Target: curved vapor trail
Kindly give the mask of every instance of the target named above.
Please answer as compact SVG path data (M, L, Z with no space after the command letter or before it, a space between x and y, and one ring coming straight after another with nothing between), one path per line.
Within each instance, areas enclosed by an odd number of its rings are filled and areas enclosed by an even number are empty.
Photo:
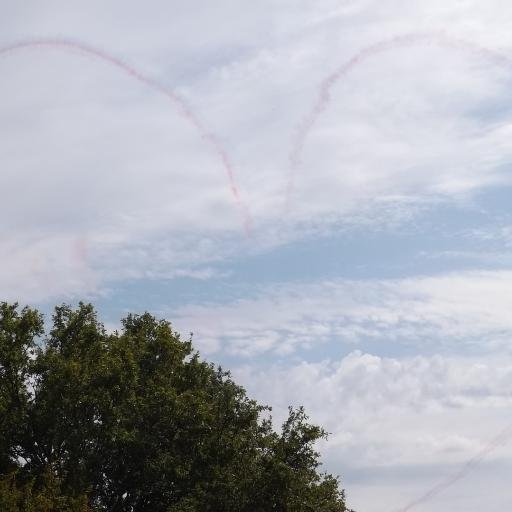
M512 425L510 425L497 436L488 443L483 449L470 459L455 473L446 479L440 482L420 496L396 512L408 512L417 506L426 502L433 498L460 480L464 478L480 464L485 457L501 445L507 442L512 435Z
M288 159L289 163L289 169L285 195L285 203L288 210L295 183L295 179L300 162L302 152L306 140L321 114L326 110L331 99L331 90L340 80L344 78L355 68L366 60L392 50L419 45L430 45L457 50L464 51L473 55L487 60L498 66L506 67L509 71L512 67L512 59L494 50L483 47L472 42L453 37L441 32L430 32L428 33L414 33L402 35L380 41L364 48L357 53L321 81L317 98L313 106L299 124L295 131Z
M135 67L104 51L86 44L65 39L33 39L20 41L0 48L0 56L11 54L28 49L45 48L74 50L104 62L167 98L174 106L180 114L184 118L194 127L199 134L213 149L219 158L226 174L232 195L243 216L245 230L247 235L251 236L251 217L247 206L242 199L236 182L234 169L227 153L215 135L208 130L203 123L182 100L171 90L156 80L145 75Z

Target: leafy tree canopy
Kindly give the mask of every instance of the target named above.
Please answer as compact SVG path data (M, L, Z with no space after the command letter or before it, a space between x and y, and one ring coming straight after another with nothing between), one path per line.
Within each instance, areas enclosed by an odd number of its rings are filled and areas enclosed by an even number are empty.
M336 477L319 472L319 456L314 447L315 442L327 435L322 428L310 424L303 408L292 409L279 432L273 428L268 408L248 398L243 388L235 384L228 373L200 359L189 340L183 341L167 321L158 320L149 314L127 316L122 322L122 332L108 333L98 319L93 306L81 303L76 310L66 305L56 307L51 328L46 333L42 316L37 310L0 302L0 510L7 512L203 512L345 512L345 496Z

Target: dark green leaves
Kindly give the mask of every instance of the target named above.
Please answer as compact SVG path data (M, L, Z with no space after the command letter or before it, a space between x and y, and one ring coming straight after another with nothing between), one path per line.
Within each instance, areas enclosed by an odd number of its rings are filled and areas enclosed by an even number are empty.
M109 334L98 321L92 305L80 304L76 310L64 305L56 308L50 333L39 348L35 341L43 334L42 319L36 311L2 303L0 311L0 504L6 511L66 511L178 512L193 511L258 512L340 512L345 511L344 497L335 478L318 473L319 460L313 444L326 435L322 429L309 423L303 409L292 410L280 433L274 431L265 407L248 398L244 390L233 382L228 373L201 360L188 340L183 342L168 322L157 320L149 314L130 315L122 321L122 331Z

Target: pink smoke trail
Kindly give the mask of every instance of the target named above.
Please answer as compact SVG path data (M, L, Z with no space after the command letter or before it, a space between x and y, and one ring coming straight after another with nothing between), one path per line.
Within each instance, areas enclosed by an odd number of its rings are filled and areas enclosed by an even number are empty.
M416 33L397 36L387 40L380 41L364 48L330 74L320 83L318 95L316 101L311 109L302 120L295 131L289 155L289 170L285 196L286 211L288 211L295 183L295 179L300 162L301 156L306 140L321 114L326 110L331 99L331 90L339 81L347 76L352 70L365 61L371 58L395 49L404 48L423 44L464 51L493 62L496 65L504 67L510 70L512 66L512 60L498 52L458 38L452 37L440 32Z
M86 236L82 236L75 239L73 246L73 257L77 264L84 267L87 265L88 255L88 241Z
M501 445L506 443L512 435L512 425L510 425L486 445L483 449L470 459L455 473L445 480L438 483L422 495L400 509L396 512L407 512L420 505L430 500L465 477L479 465L485 457Z
M8 46L0 47L0 56L11 54L24 50L38 48L48 48L74 50L102 61L116 68L135 80L167 98L177 110L197 131L200 135L213 149L219 158L225 171L232 195L243 216L245 230L247 235L251 236L252 222L248 207L242 200L236 183L234 170L227 153L215 135L208 130L202 122L174 92L159 82L145 75L139 70L120 59L104 51L82 43L63 39L35 39L17 42Z

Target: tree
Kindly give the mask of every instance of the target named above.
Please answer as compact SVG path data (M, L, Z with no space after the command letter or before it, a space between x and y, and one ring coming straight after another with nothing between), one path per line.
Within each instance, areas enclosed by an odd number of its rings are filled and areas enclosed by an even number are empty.
M303 408L292 409L280 432L274 430L268 408L248 398L244 389L233 382L229 373L202 360L189 340L183 341L167 321L158 320L149 314L127 316L122 322L122 332L107 333L91 305L81 303L76 310L64 305L55 308L52 329L45 335L41 313L29 308L20 309L17 304L1 303L0 311L0 508L9 512L93 511L124 512L190 512L213 511L240 512L346 512L344 496L337 478L319 472L319 455L314 449L315 442L327 436L322 428L309 424Z

